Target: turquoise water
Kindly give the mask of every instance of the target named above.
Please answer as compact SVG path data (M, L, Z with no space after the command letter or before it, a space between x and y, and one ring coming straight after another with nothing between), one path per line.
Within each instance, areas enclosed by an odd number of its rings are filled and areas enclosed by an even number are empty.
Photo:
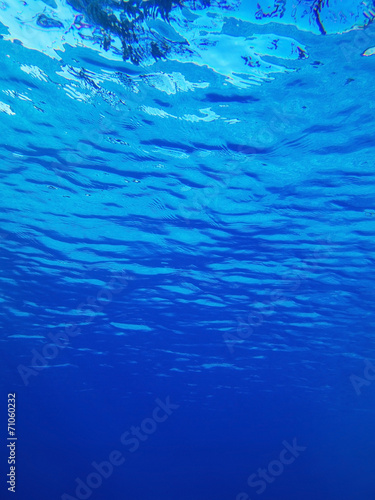
M0 164L2 184L0 237L2 322L1 345L2 497L12 496L6 475L10 470L6 410L8 393L16 393L16 493L12 497L25 500L79 499L122 500L371 500L375 499L374 458L375 358L373 300L375 205L374 133L375 7L374 2L324 1L166 1L102 2L49 0L28 2L0 1Z

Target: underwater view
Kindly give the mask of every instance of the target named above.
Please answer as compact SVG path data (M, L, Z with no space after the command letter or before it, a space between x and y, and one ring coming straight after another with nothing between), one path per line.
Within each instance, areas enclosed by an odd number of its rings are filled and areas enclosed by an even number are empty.
M374 309L375 219L375 0L0 0L0 117L1 223L0 227L1 293L0 499L33 500L375 500L375 326Z

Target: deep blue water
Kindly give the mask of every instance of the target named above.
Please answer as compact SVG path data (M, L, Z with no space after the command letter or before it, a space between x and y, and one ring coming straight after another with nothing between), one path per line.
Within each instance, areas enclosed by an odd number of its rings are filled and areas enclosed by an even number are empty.
M0 123L1 215L0 238L2 323L1 336L1 471L0 497L32 500L375 500L375 350L374 333L375 193L374 140L375 3L370 1L226 0L105 2L84 0L0 1ZM16 493L8 491L10 440L7 430L7 394L16 394Z

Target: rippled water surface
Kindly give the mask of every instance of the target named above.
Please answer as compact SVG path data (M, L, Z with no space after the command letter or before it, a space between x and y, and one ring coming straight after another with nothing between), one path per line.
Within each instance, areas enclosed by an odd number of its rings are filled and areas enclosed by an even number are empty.
M6 394L16 392L17 469L15 498L26 500L81 499L126 500L375 500L374 451L375 358L373 305L375 204L374 136L375 4L370 1L209 0L119 1L59 0L29 1L0 1L0 164L2 185L0 239L2 323L2 395L3 447L1 495L12 497L4 478L9 472L6 425Z

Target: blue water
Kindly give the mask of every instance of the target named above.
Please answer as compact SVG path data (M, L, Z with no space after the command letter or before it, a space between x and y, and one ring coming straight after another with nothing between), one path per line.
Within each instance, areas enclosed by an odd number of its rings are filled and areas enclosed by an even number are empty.
M375 192L374 139L375 3L370 1L237 0L157 1L3 0L0 4L0 165L2 182L0 239L2 320L1 341L1 499L44 500L375 500L375 358L374 325ZM7 433L7 397L16 393L16 434ZM14 441L16 493L8 491L9 457Z

